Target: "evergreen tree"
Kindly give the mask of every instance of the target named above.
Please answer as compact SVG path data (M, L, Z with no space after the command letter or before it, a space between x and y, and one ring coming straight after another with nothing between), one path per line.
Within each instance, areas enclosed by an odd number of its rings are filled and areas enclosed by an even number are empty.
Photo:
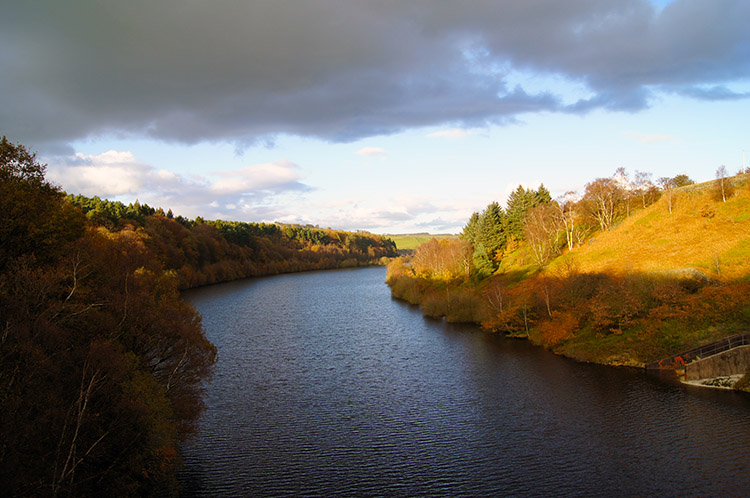
M552 201L551 195L548 189L541 183L537 193L537 201L536 205L543 203L547 203Z

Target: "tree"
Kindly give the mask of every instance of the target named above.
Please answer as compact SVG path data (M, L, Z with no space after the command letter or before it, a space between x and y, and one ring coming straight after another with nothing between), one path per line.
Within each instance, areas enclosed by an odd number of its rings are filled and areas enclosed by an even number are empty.
M641 199L643 208L647 208L647 198L649 197L649 193L655 188L651 180L652 174L647 172L636 171L634 180L635 192Z
M528 210L542 203L551 202L551 196L548 190L541 184L538 190L530 189L526 189L520 185L509 195L505 212L506 214L506 231L508 236L511 236L517 240L523 240L524 236L523 220Z
M180 297L174 275L164 271L160 262L144 241L146 234L124 226L118 233L92 225L78 208L69 203L58 188L44 180L45 169L27 149L4 138L0 142L0 317L0 483L8 496L89 496L98 495L143 496L175 492L178 442L192 431L202 406L202 382L214 362L216 350L205 337L197 312Z
M716 176L717 180L716 184L718 193L720 196L723 202L726 202L728 195L730 195L730 184L728 178L727 170L725 166L721 165L716 171Z
M46 166L38 162L35 154L22 145L12 143L4 136L0 141L0 271L21 255L32 256L42 263L65 250L68 245L82 234L85 222L79 211L66 203L60 189L45 180Z
M612 178L599 178L585 185L584 200L588 205L588 210L591 215L599 224L602 231L608 230L614 223L618 208L623 197L622 189L617 181Z
M559 254L560 246L559 239L563 224L559 215L560 211L558 207L553 203L542 203L529 210L524 219L525 238L532 250L536 260L539 265L544 265L554 256Z
M629 218L630 212L630 201L634 188L634 182L630 179L629 175L624 167L618 167L616 170L612 178L618 183L622 196L621 200L625 207L626 212L625 216Z
M573 249L575 243L580 240L581 224L581 210L580 205L577 200L577 192L569 191L559 198L555 204L558 210L558 216L565 234L565 238L566 244L569 250Z
M674 188L684 187L685 186L692 185L696 183L685 174L679 174L671 179L672 184Z
M661 187L665 197L667 203L669 215L673 213L674 189L675 187L674 180L668 177L662 177L657 181Z
M465 278L470 275L472 266L472 253L471 246L467 241L459 239L449 239L439 240L432 238L431 240L422 244L416 248L412 260L412 266L416 274L448 280L459 278Z

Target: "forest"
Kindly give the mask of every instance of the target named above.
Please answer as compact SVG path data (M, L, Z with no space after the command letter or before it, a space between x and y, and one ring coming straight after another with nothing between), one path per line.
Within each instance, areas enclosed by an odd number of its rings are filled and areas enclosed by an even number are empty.
M520 186L509 196L505 209L496 202L471 216L460 236L450 240L432 240L418 247L411 258L400 258L389 264L387 280L394 296L422 306L423 314L458 322L474 322L491 331L525 339L578 360L617 365L640 366L731 334L747 331L750 319L750 175L743 171L729 176L725 167L719 167L714 180L696 185L686 174L652 181L650 174L638 172L631 178L622 167L610 177L594 179L580 193L570 192L553 200L544 185L535 190Z
M382 236L302 226L184 219L160 208L68 195L45 179L46 169L26 147L3 138L0 142L0 486L5 496L170 496L178 493L179 444L193 433L202 408L203 382L209 377L218 352L205 336L199 313L180 296L181 289L257 275L373 264L396 254L394 242Z

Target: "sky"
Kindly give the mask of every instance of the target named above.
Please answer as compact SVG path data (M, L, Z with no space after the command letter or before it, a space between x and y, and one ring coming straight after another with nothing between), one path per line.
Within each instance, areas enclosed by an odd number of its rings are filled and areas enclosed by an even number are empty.
M743 0L465 0L130 0L124 3L89 0L0 0L0 135L31 148L46 165L48 178L68 192L129 202L138 201L191 218L297 223L378 233L459 233L471 215L495 200L503 204L518 184L533 189L543 183L555 197L570 191L582 192L587 182L612 175L617 168L651 173L654 179L685 173L697 182L712 179L721 164L733 173L743 168L750 143L750 2Z

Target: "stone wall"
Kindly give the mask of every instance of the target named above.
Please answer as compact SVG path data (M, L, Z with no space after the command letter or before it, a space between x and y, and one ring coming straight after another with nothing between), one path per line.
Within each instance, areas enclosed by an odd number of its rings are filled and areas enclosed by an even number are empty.
M750 346L742 346L702 359L694 361L686 365L686 381L741 374L747 372L750 367Z

